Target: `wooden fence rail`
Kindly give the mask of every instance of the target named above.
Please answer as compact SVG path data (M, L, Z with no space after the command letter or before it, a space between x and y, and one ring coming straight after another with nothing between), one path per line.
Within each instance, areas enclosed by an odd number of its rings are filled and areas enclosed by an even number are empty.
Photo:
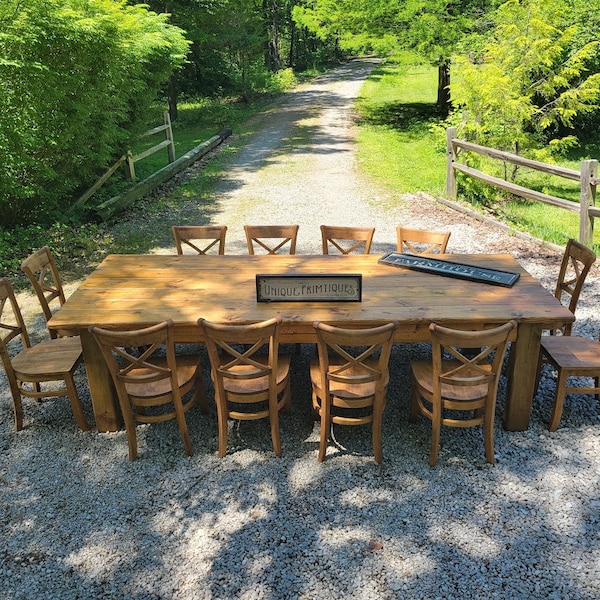
M168 151L169 164L175 161L175 147L170 118L168 111L164 111L163 116L164 120L164 124L153 128L143 133L140 137L142 138L154 135L164 131L165 139L157 144L135 156L128 153L127 158L127 169L129 178L134 181L136 180L135 167L135 162L147 157L166 147Z
M447 161L446 194L449 199L456 199L457 195L456 171L459 171L517 196L555 206L580 214L579 241L591 247L593 239L594 217L600 217L600 207L595 206L596 189L599 183L597 159L582 161L580 171L527 159L516 155L457 139L457 128L448 128L447 133ZM580 202L578 203L530 189L482 172L458 162L459 150L473 152L516 165L525 167L556 176L580 182Z

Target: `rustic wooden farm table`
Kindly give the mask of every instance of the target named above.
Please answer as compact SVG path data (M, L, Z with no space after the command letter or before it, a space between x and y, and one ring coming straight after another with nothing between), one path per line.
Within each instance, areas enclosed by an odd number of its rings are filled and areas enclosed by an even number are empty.
M502 287L379 264L377 255L322 256L318 255L236 256L109 255L50 320L49 327L63 334L81 336L89 383L98 431L111 431L120 427L120 415L108 371L87 327L92 324L110 328L139 328L170 318L175 322L177 341L198 343L202 339L196 324L198 317L222 323L251 323L279 315L283 319L281 342L316 342L312 321L319 320L341 326L376 326L392 320L400 322L395 339L399 342L428 341L428 325L433 321L447 326L478 329L493 326L512 319L516 322L514 371L510 373L504 419L505 429L517 431L527 429L529 422L541 332L574 320L572 313L564 307L509 255L453 255L443 255L445 260L520 273L520 279L511 287ZM257 302L255 275L260 274L351 274L362 273L362 300L358 302Z

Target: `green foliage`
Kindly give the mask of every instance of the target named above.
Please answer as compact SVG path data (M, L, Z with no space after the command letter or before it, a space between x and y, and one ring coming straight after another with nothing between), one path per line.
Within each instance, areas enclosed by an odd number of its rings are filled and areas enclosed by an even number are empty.
M441 193L445 185L445 145L439 146L434 128L440 122L436 107L435 86L437 70L421 61L415 55L404 53L395 58L387 60L376 68L363 86L356 106L359 116L359 160L362 168L378 183L394 190L396 194L425 191L435 194Z
M165 16L152 13L143 6L127 6L124 1L106 0L4 0L0 8L0 162L3 166L3 176L0 180L0 220L5 226L45 220L65 209L64 203L81 186L90 183L125 150L146 110L173 69L183 62L188 46L180 30L167 24Z
M454 117L462 137L493 147L519 153L528 148L543 146L553 140L548 150L563 151L574 144L572 127L578 117L596 111L600 100L600 66L597 41L588 41L585 31L577 22L571 3L566 0L549 0L544 2L509 0L495 12L495 26L482 48L477 39L477 52L455 58L454 68L461 74L451 86L453 99L458 109Z

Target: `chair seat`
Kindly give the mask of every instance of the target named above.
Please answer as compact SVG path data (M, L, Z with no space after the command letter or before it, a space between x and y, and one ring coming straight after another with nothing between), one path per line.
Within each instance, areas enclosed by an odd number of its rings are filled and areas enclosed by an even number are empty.
M372 399L376 391L376 381L361 383L350 383L346 384L341 382L330 381L330 392L334 399L332 404L336 405L336 399L348 400L349 404L345 407L362 407L357 402L361 400L368 399L364 406L368 406L372 404ZM310 375L313 387L320 397L322 396L321 373L318 356L311 360L310 367ZM374 371L378 366L378 361L373 359L368 359L363 362L369 365ZM331 359L329 366L329 372L341 364L341 360ZM345 374L350 375L348 369Z
M468 387L462 386L456 386L443 383L441 391L442 397L447 400L462 402L468 402L485 398L488 391L487 383ZM412 361L411 367L414 377L421 390L426 392L431 396L433 393L433 382L434 380L432 363L424 361ZM446 371L459 366L458 361L443 361L443 370ZM464 375L463 379L467 379L469 374L463 371ZM480 369L477 373L473 370L473 375L481 375ZM491 371L491 366L487 370Z
M158 381L146 383L126 383L125 388L130 395L137 398L160 398L172 392L172 390L169 379L162 379ZM199 356L195 355L177 355L177 371L176 369L178 387L184 392L191 387L194 382L197 370L199 360ZM128 373L133 376L143 376L145 372L151 375L155 373L149 369L133 369ZM166 357L164 358L152 358L152 364L162 367L166 369L168 365Z
M229 394L240 395L252 395L269 390L269 380L268 376L263 376L252 379L235 379L228 377L224 377L224 388ZM291 356L287 354L280 354L278 358L278 365L276 379L278 388L285 383L289 373L291 361ZM248 374L254 369L249 365L241 365L231 370L237 373L244 374ZM256 361L268 365L268 356L263 357L255 357ZM222 365L229 361L223 356Z
M66 337L43 341L32 347L23 349L19 354L12 359L13 368L17 377L23 381L37 381L42 374L44 380L48 380L49 374L61 375L72 371L82 357L80 337Z
M578 374L583 375L587 372L594 375L600 371L600 344L597 340L576 336L544 336L541 343L542 349L551 360L558 366L564 369L571 369L576 370Z

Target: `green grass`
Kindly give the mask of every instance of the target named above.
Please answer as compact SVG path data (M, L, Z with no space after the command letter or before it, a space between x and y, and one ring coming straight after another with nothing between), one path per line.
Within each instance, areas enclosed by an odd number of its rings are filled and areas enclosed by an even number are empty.
M175 141L176 158L181 156L226 128L234 129L237 133L238 128L243 128L245 123L258 112L264 110L269 104L270 98L266 97L251 103L231 100L201 98L178 103L178 117L172 124L174 143ZM147 177L168 164L168 152L165 148L143 159L135 164L137 180ZM164 133L161 133L141 139L132 150L133 155L138 154L164 140ZM156 106L149 118L147 124L148 130L163 123L163 107Z
M361 166L375 181L399 193L425 191L440 195L445 188L445 148L440 145L439 137L430 131L430 127L440 121L435 103L437 90L437 70L424 64L408 64L403 61L388 60L376 69L362 88L356 106L360 123L358 159Z
M388 59L375 69L363 87L356 106L360 125L358 159L363 170L375 181L399 194L422 191L438 196L445 194L446 157L443 121L436 109L437 69L426 64L419 63L413 56L404 55L394 59ZM502 192L479 183L467 182L466 176L459 174L459 200L470 198L475 206L485 204L497 217L518 229L545 240L562 245L571 237L579 239L579 215L553 206L514 197L505 198ZM579 201L579 188L576 182L519 167L515 182L523 186L575 202ZM582 160L600 156L600 146L594 140L571 151L569 157L559 161L560 165L578 170ZM482 167L482 171L499 176L498 169L503 168L498 161L489 161L488 168ZM594 250L600 253L600 226L596 226L594 238ZM477 191L483 191L485 196L477 197ZM475 192L469 193L469 188L474 188Z

